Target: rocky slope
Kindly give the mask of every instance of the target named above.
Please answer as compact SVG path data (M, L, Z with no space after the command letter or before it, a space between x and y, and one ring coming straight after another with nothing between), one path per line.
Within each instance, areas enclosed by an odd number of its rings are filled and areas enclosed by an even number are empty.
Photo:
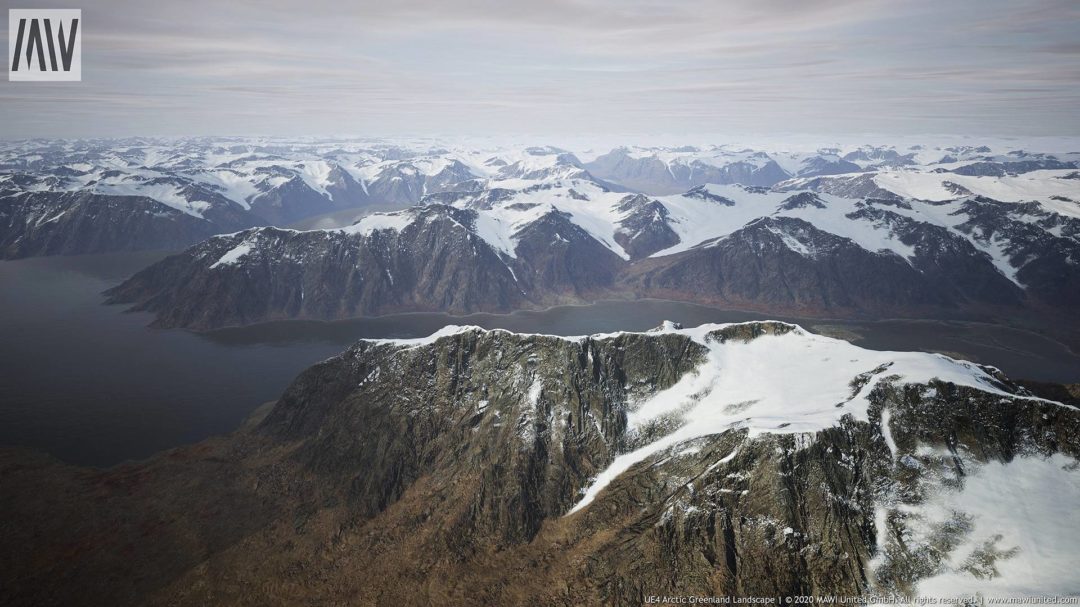
M1024 293L996 271L990 263L966 249L950 255L920 256L921 262L915 265L896 255L867 251L852 241L821 230L804 220L791 217L763 218L712 244L668 257L647 260L631 268L626 279L634 290L678 299L812 312L823 310L858 310L868 313L906 310L910 313L961 306L967 301L977 301L990 305L1019 306ZM920 234L920 238L934 239L935 234Z
M215 222L192 216L145 197L97 195L85 192L60 193L50 192L29 192L17 193L0 191L0 259L13 259L32 256L95 253L129 250L180 249L202 240L226 228L238 229L252 226L251 220L243 215L222 213Z
M137 308L159 312L157 326L207 328L282 318L337 318L407 311L443 311L461 314L480 310L509 311L530 306L578 301L598 294L613 283L620 259L560 213L547 213L519 233L514 257L477 236L478 212L433 204L385 216L376 216L344 231L300 231L260 228L210 239L141 272L109 292L111 303L137 301Z
M476 220L474 211L435 206L400 214L409 224L402 229L373 229L369 231L296 231L265 227L208 240L147 270L111 292L111 297L118 301L131 297L135 288L153 290L156 295L140 307L170 310L159 319L160 325L201 327L245 323L274 318L326 318L377 314L401 310L471 311L481 304L508 311L526 302L510 268L495 251L465 227ZM223 296L201 299L199 293L217 293Z
M1068 403L1042 400L988 368L929 354L870 352L780 322L681 328L670 324L650 333L558 338L456 327L424 340L363 342L301 374L274 407L235 434L106 471L76 469L14 451L0 452L5 491L0 496L0 597L9 605L88 604L380 604L403 601L446 604L637 605L654 595L736 596L853 595L887 592L993 596L1074 592L1080 523L1070 509L1080 495L1080 411ZM1068 388L1042 386L1057 398L1074 399Z

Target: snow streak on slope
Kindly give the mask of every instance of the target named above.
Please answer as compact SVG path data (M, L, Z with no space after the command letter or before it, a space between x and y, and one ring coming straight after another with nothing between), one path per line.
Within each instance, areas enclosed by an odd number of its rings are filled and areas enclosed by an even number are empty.
M674 417L682 423L678 429L657 440L616 458L593 482L571 513L586 507L613 479L649 456L689 440L734 429L748 429L750 436L766 433L795 433L812 432L836 425L845 414L867 422L869 403L866 398L883 376L898 376L904 383L924 383L935 379L1010 397L994 385L996 381L976 365L937 354L910 352L881 352L862 349L843 341L809 333L798 327L783 335L762 335L747 343L735 340L722 343L707 334L728 325L704 325L695 329L677 330L709 348L706 362L669 388L632 407L627 426L631 433L659 420ZM853 393L851 381L863 373L869 374L869 380Z
M245 241L235 247L227 252L209 267L212 269L222 266L231 265L235 265L244 257L251 252L253 247L252 243Z
M700 198L681 196L664 197L660 199L676 219L671 224L682 242L674 246L654 253L652 257L669 255L688 250L708 240L725 236L741 228L755 219L765 216L783 216L804 219L820 229L852 240L867 250L875 252L883 250L891 251L906 259L914 253L912 248L899 240L889 229L861 220L846 217L859 209L855 206L861 201L822 194L817 195L825 207L812 206L790 209L780 209L780 204L800 192L758 192L748 191L740 186L725 186L709 185L707 191L735 202L735 206L726 206Z

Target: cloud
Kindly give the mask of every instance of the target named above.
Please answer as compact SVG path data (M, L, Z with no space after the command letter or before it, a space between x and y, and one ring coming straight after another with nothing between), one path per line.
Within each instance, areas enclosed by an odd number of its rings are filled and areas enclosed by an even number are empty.
M100 0L84 9L84 82L61 88L0 81L0 100L9 119L0 124L0 137L154 134L237 134L245 132L293 134L394 133L621 132L860 132L887 127L901 134L947 129L960 134L1078 134L1080 119L1068 106L1080 93L1075 39L1080 13L1074 2L980 0L887 2L880 0L718 2L714 0L415 0L340 2L327 0L154 3L130 0Z

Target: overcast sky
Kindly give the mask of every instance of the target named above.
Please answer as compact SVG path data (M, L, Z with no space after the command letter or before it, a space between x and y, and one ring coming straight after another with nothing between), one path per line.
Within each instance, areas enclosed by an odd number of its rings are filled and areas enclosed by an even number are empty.
M1073 0L936 0L928 1L772 0L745 2L654 0L391 0L349 2L97 0L84 4L82 83L0 82L0 137L244 134L315 135L689 134L857 134L1080 135L1080 3ZM79 8L79 2L5 0L8 8Z

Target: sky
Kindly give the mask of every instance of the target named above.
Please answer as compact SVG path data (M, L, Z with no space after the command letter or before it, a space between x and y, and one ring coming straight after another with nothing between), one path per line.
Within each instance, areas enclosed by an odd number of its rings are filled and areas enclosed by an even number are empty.
M764 135L950 134L974 136L1080 136L1080 3L1075 0L790 0L721 1L717 0L539 0L221 1L96 0L81 6L76 2L5 0L6 8L81 8L83 12L83 82L71 83L0 82L0 138L227 135L334 136L586 135ZM2 27L0 48L8 48L6 27Z

